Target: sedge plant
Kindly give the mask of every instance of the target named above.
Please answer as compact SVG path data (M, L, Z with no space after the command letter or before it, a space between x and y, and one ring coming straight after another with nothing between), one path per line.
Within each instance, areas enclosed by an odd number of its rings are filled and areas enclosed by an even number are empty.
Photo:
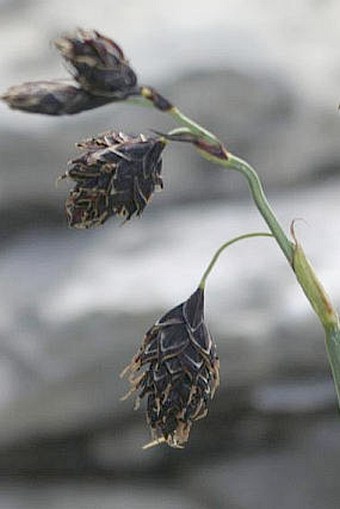
M172 144L182 142L192 146L203 158L229 172L236 171L245 178L252 198L267 227L267 231L247 233L227 241L217 250L192 295L184 302L164 314L147 332L137 353L121 375L128 375L131 390L126 394L136 393L136 408L142 398L146 397L146 415L152 434L152 441L147 447L163 442L180 449L187 442L193 422L205 416L219 382L219 363L215 343L208 330L204 320L204 292L207 279L221 253L233 243L258 236L269 237L276 242L324 329L326 349L339 402L340 398L340 328L338 315L296 236L293 221L289 233L282 227L268 201L258 174L250 164L235 155L212 133L192 120L153 87L141 85L119 45L96 31L79 30L75 33L58 38L55 45L71 71L72 79L29 82L11 87L1 98L12 108L23 111L48 115L70 115L116 102L122 102L156 109L172 119L177 127L166 133L154 131L154 135L127 135L116 129L77 143L82 153L70 162L68 171L59 178L68 179L73 185L66 200L65 211L68 225L73 228L94 228L102 225L115 215L127 220L141 215L155 191L163 187L162 172L162 152Z

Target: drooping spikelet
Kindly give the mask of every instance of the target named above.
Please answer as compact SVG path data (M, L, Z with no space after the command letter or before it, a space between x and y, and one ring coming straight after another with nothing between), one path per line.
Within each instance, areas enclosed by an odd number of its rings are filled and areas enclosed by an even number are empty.
M122 50L115 42L93 30L83 30L79 29L76 33L64 36L55 41L55 45L68 65L74 80L57 80L31 81L10 87L0 98L6 102L10 108L23 111L48 115L66 115L75 114L113 102L125 100L130 96L141 94L137 82L137 76L131 68Z
M60 52L62 56L71 67L75 80L80 84L82 88L96 95L116 95L121 98L130 94L135 88L137 83L137 79L136 75L130 66L121 48L113 41L94 30L83 30L79 29L75 34L67 35L56 40L55 45Z
M131 389L127 396L137 391L137 406L143 397L147 397L147 421L151 429L155 443L163 441L173 447L182 447L188 439L192 423L206 415L208 411L208 406L219 383L219 364L214 343L204 322L204 293L202 289L198 288L187 301L177 306L164 315L146 334L141 347L129 366L125 369L122 375L128 374L131 385Z
M70 115L75 114L107 104L112 100L101 96L95 96L79 87L76 83L73 83L66 80L54 80L50 81L44 81L28 82L10 87L7 91L1 98L7 103L10 108L32 113L37 113L56 116L61 115Z
M131 136L118 132L112 131L79 143L79 147L86 150L84 154L70 162L70 169L61 177L73 179L75 186L70 192L65 205L68 222L71 227L82 228L90 228L104 223L110 216L117 215L129 219L134 215L140 215L145 208L156 188L162 188L161 168L162 164L161 155L166 143L159 138L140 136Z

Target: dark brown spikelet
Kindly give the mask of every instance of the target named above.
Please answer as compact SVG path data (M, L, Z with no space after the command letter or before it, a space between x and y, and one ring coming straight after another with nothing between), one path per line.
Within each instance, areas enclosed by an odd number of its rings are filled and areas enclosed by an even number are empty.
M32 113L37 113L56 116L59 115L70 115L98 107L112 101L111 99L93 95L80 88L75 83L74 85L66 81L46 81L28 82L15 86L10 87L6 93L1 97L11 108Z
M126 97L136 90L137 78L134 72L130 67L120 47L110 39L93 30L79 30L73 35L62 37L55 41L55 45L67 63L71 65L74 77L78 82L82 88L96 95L112 96L116 96L121 99Z
M156 188L163 188L161 173L162 162L161 155L166 143L160 139L141 135L134 137L118 132L111 131L92 139L86 140L78 144L80 148L85 149L85 153L78 158L71 161L69 170L64 174L62 178L68 177L75 182L75 186L71 191L65 205L69 226L77 228L90 228L103 224L110 216L117 215L128 220L135 215L139 216L144 210Z
M164 441L170 446L180 448L187 442L192 424L196 420L204 417L208 411L208 406L219 383L219 363L216 353L216 347L204 322L204 292L199 287L188 300L174 308L163 316L145 335L141 348L130 364L121 375L129 374L129 380L132 386L130 391L126 397L135 391L139 392L135 406L138 407L140 398L147 397L147 421L150 427L155 441L151 445Z

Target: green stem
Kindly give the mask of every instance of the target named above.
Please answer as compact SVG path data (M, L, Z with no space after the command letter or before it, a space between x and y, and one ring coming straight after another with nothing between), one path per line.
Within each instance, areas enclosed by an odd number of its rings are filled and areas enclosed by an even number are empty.
M228 247L233 244L241 240L257 237L273 237L273 235L269 233L265 232L255 232L241 235L234 238L221 245L219 249L215 253L203 275L201 279L199 284L199 288L204 289L206 282L206 280L213 268L222 252Z
M148 99L140 95L141 96L136 96L138 95L134 96L131 96L125 99L124 98L124 103L127 104L135 105L137 106L149 108L154 108L154 104Z
M329 327L326 331L326 345L327 349L328 357L330 364L339 403L340 401L340 330L338 325L333 327Z
M221 143L216 136L206 129L204 128L181 112L178 108L173 106L170 109L163 111L168 114L179 124L190 129L191 133L196 134L209 141L215 145ZM155 107L151 97L149 98L141 93L141 95L132 96L125 99L125 103L144 107L151 108ZM144 87L144 90L148 90L148 87Z
M237 157L229 153L228 154L228 159L220 162L224 166L233 169L243 174L247 180L249 186L255 203L260 213L266 222L277 242L290 264L292 263L293 255L293 245L283 230L274 213L266 197L260 180L256 172L248 163Z
M252 194L255 203L259 211L263 217L278 243L290 264L292 263L293 253L293 246L283 230L276 217L266 197L260 180L255 170L246 162L232 154L228 153L227 159L223 159L211 156L211 154L206 153L207 158L227 168L233 169L243 174L246 178ZM175 107L167 112L180 124L190 129L192 133L200 135L215 145L222 145L220 141L211 133L187 117ZM200 150L200 153L204 156L204 151Z
M254 201L260 213L266 222L269 228L291 266L292 264L294 250L294 246L283 230L265 195L262 184L257 173L248 163L228 152L222 147L222 151L225 150L225 158L218 157L210 153L208 150L198 149L200 154L208 160L225 167L240 172L247 180Z
M185 115L177 108L173 106L167 113L179 124L185 127L188 127L193 134L196 134L209 141L215 145L220 145L220 142L216 136L189 118Z

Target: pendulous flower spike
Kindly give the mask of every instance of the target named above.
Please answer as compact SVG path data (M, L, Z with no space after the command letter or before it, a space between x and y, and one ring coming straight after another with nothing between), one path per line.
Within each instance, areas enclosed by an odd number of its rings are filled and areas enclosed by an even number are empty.
M137 79L136 75L129 65L122 50L115 42L96 31L92 30L83 30L79 29L75 34L62 37L55 41L55 45L64 59L70 66L75 80L80 84L83 89L88 91L94 95L115 97L116 96L122 99L137 91Z
M171 447L180 448L187 442L193 422L202 418L207 414L209 404L219 383L219 363L215 345L204 322L204 291L199 287L187 301L177 306L164 315L145 335L142 345L130 364L123 372L123 376L128 375L131 388L128 394L138 392L137 400L147 397L147 421L151 429L153 442L152 446L164 441Z
M65 207L69 226L77 228L90 228L103 224L110 217L116 215L128 220L135 216L141 215L156 189L163 187L161 175L162 162L161 157L166 142L158 138L142 136L130 136L120 132L111 131L79 143L78 146L85 151L81 156L71 161L69 169L61 178L71 178L75 183L66 201Z
M82 89L78 85L65 81L54 80L56 81L46 81L28 82L18 85L10 87L7 91L1 98L7 103L10 108L28 112L55 116L62 115L72 115L87 110L99 107L113 100L104 97L96 96Z

